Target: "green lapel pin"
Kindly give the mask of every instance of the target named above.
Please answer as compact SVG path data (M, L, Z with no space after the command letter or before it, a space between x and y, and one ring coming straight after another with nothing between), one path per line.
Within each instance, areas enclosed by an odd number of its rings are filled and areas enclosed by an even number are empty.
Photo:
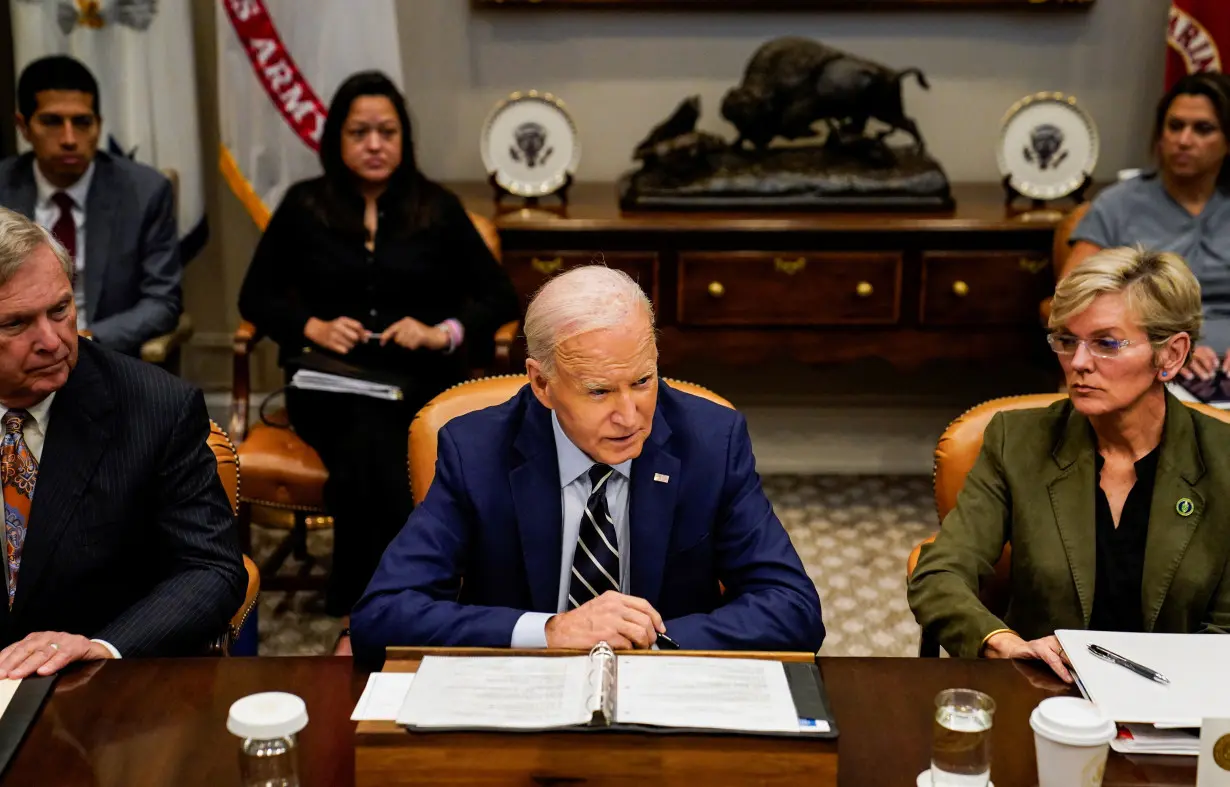
M1188 517L1194 512L1195 508L1193 501L1190 499L1185 497L1178 500L1176 504L1176 510L1179 515L1184 517Z

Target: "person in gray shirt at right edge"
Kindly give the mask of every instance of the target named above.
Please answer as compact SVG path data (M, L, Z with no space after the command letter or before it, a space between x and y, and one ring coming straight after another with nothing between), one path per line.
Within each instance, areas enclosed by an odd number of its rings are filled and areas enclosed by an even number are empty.
M1181 374L1189 380L1192 374L1208 381L1219 371L1230 372L1230 170L1227 166L1227 134L1230 129L1230 79L1220 73L1200 73L1181 77L1159 102L1152 136L1158 169L1118 183L1100 192L1071 236L1072 250L1061 272L1060 278L1089 256L1105 248L1142 245L1148 250L1175 252L1184 258L1202 287L1204 316L1203 341Z

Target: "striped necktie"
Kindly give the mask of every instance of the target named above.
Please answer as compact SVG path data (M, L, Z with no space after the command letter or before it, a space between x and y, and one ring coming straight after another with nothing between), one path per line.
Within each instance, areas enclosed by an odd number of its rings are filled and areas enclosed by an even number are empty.
M5 569L9 608L13 604L22 554L38 472L38 463L24 439L23 429L30 417L28 411L15 409L7 411L3 417L4 436L0 446L0 478L2 482L4 506Z
M608 465L596 464L590 469L591 491L580 526L575 551L568 596L569 610L578 607L609 590L619 591L620 561L616 531L606 500L606 484L614 471Z

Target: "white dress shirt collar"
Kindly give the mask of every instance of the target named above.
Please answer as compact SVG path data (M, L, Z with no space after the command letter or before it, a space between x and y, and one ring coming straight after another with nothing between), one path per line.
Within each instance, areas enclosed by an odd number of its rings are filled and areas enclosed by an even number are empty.
M56 192L63 191L73 199L78 210L85 211L88 194L95 168L95 162L92 160L85 173L72 185L65 189L59 189L49 182L42 172L36 159L32 164L37 192L37 203L40 207L45 209L53 205L51 198Z
M46 434L46 427L49 417L49 412L52 404L57 392L53 392L38 403L25 409L30 415L43 433ZM0 418L7 414L11 408L0 403Z
M588 472L596 462L574 444L564 431L554 410L551 415L553 429L560 476L560 485L562 489L577 480L577 478ZM630 467L633 460L627 460L613 467L614 470L626 479L630 478Z
M49 424L50 409L57 392L53 392L40 402L26 409L31 416L32 422L27 422L23 430L23 436L29 449L37 461L41 463L43 450ZM0 402L0 419L7 414L10 408ZM0 438L3 434L3 428L0 424Z

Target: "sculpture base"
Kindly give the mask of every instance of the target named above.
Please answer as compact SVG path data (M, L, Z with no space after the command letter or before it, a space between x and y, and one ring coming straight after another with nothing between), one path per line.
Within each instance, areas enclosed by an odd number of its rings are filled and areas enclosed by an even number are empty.
M882 146L858 151L819 145L752 151L730 148L693 157L651 161L638 171L627 174L620 179L620 205L623 210L746 210L769 209L844 211L851 210L874 210L949 211L955 207L947 178L936 160L912 150Z

